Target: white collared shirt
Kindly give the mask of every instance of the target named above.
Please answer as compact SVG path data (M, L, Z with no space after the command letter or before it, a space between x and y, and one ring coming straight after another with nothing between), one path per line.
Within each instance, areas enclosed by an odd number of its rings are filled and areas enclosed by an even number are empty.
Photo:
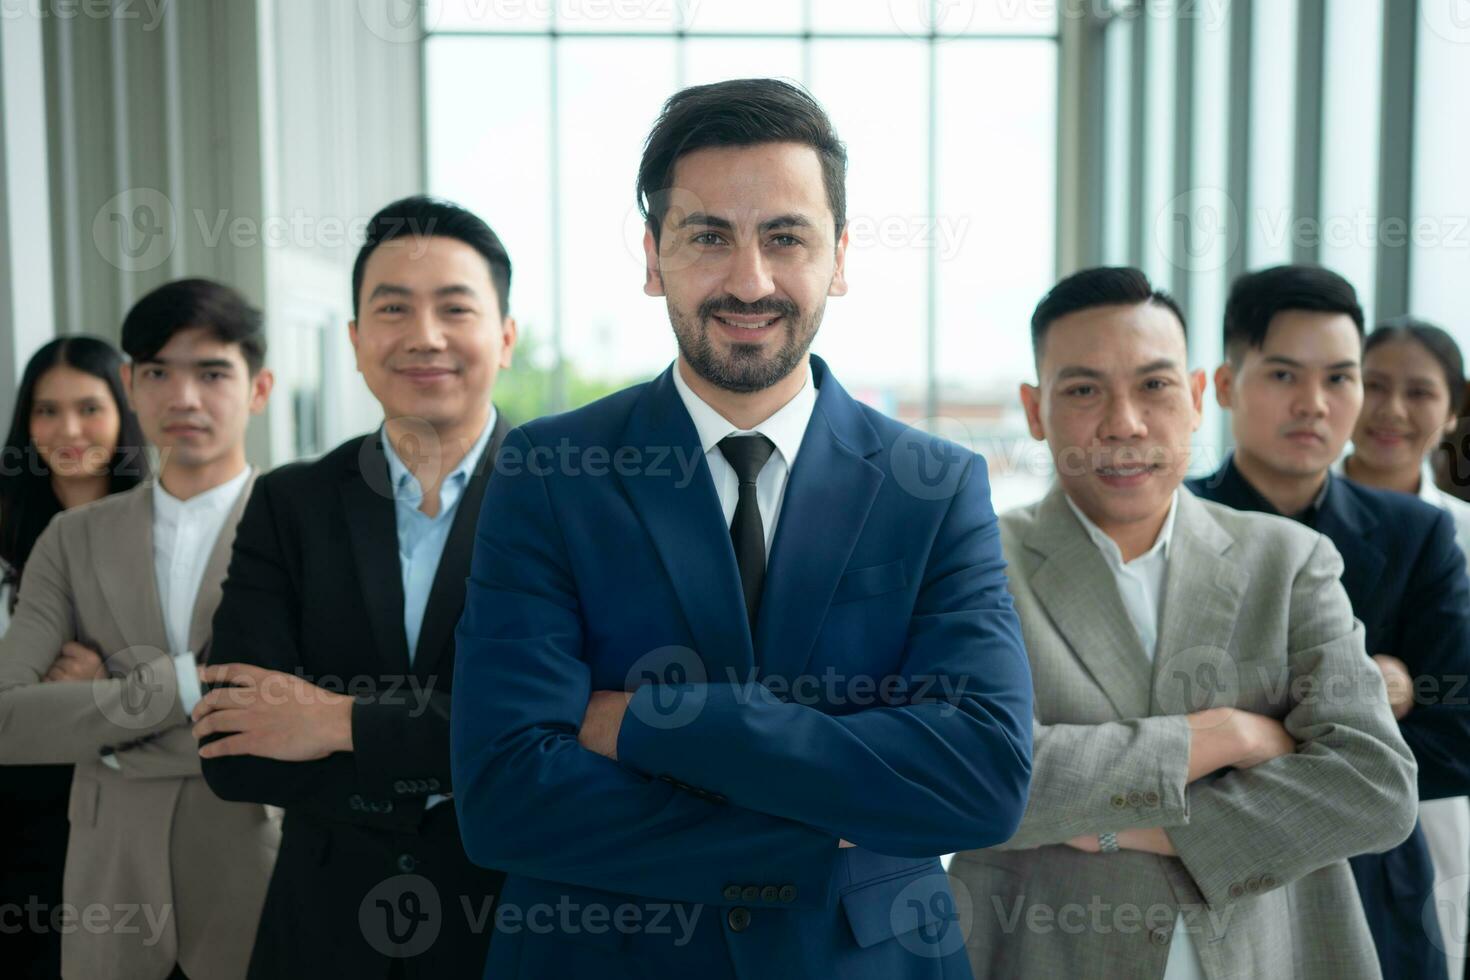
M672 369L675 386L695 426L722 508L727 527L732 523L739 495L739 479L717 445L729 435L762 434L776 446L757 478L757 500L765 536L765 552L768 560L789 476L815 407L817 392L809 361L803 386L795 396L767 419L748 431L739 429L695 393L684 379L677 361Z
M1146 654L1152 660L1156 653L1159 618L1180 491L1176 489L1166 518L1152 547L1145 553L1125 563L1118 545L1099 528L1066 496L1067 503L1103 557L1114 577L1124 608ZM1163 980L1203 980L1204 973L1181 911L1177 916Z
M239 499L252 471L248 465L240 473L226 482L185 500L178 499L164 489L161 480L154 483L152 491L153 517L152 537L155 580L167 640L177 676L181 702L186 713L191 712L201 695L194 650L190 650L189 637L194 608L205 571L217 540L232 509Z

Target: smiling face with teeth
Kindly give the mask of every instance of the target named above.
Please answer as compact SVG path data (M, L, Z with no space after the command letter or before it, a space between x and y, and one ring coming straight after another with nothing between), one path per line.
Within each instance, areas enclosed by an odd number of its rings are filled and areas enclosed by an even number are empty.
M1021 394L1032 436L1049 444L1062 489L1089 518L1117 542L1126 557L1146 551L1156 537L1189 464L1190 439L1200 425L1205 378L1203 371L1188 372L1184 331L1178 318L1162 304L1148 303L1096 306L1067 314L1051 322L1038 355L1039 385L1022 385Z
M735 397L769 402L771 412L786 402L804 384L808 349L821 323L827 297L846 293L843 266L848 235L838 236L817 152L803 144L781 142L703 148L680 157L674 169L672 205L665 214L657 242L650 231L645 234L646 293L665 297L680 353L681 369L694 390L718 409Z

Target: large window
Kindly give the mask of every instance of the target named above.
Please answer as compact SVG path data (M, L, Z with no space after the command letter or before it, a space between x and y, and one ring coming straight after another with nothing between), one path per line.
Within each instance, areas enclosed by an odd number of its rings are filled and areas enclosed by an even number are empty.
M683 86L737 77L779 76L804 84L826 107L849 150L849 295L830 301L815 347L852 394L890 414L966 441L989 458L998 509L1039 496L1049 478L1044 455L1029 443L1017 400L1016 383L1032 375L1028 328L1029 310L1053 281L1055 266L1057 3L1030 0L569 0L445 0L431 5L425 58L429 188L484 215L506 242L516 269L510 302L526 347L496 394L508 414L521 419L577 405L660 372L676 354L663 302L643 295L642 228L632 189L642 143L664 99Z

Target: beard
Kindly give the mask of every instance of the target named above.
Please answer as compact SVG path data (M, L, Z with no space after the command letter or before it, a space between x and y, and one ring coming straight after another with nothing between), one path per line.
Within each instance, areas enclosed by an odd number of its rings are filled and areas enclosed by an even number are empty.
M825 307L825 301L806 317L792 301L771 298L745 304L729 295L704 300L692 316L668 301L668 309L680 353L697 375L719 388L736 393L751 393L769 388L791 373L806 354L819 327ZM711 319L718 314L780 316L783 337L773 351L767 351L768 344L735 342L729 345L728 353L721 353L711 335Z

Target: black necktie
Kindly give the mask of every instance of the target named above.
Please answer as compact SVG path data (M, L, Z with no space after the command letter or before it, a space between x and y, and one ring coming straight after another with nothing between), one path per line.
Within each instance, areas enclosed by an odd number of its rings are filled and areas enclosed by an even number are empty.
M762 591L765 569L765 533L757 498L757 477L775 447L765 435L748 436L732 436L722 439L718 444L719 449L738 477L739 493L730 531L741 579L750 628L754 635Z

